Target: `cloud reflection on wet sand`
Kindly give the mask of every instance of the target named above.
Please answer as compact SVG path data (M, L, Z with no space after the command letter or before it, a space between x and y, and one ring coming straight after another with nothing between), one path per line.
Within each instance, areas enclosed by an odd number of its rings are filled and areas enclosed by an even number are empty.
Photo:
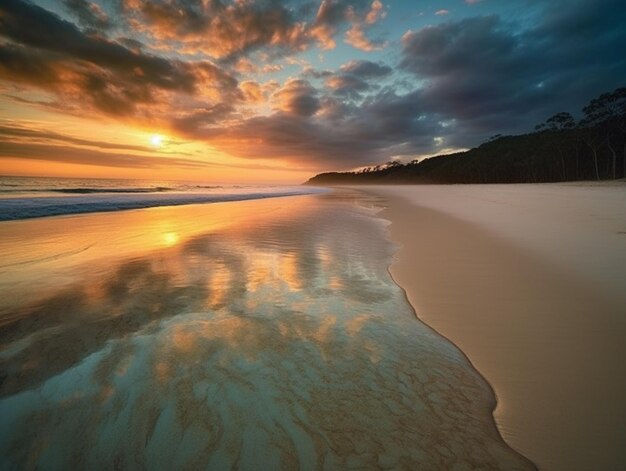
M37 285L19 294L34 301L2 312L0 363L0 445L3 468L19 463L28 467L103 467L287 469L348 468L489 468L526 469L529 465L500 440L491 417L493 399L490 390L457 349L419 322L386 270L394 249L386 238L386 225L363 206L376 203L331 195L169 209L176 236L160 247L129 238L124 257L106 269L107 258L97 246L47 269L72 281L60 287L48 286L49 297L36 300ZM107 231L124 235L126 215L94 215L66 219L67 235L86 231L101 241L102 218L106 218ZM142 237L152 240L156 236L147 229Z

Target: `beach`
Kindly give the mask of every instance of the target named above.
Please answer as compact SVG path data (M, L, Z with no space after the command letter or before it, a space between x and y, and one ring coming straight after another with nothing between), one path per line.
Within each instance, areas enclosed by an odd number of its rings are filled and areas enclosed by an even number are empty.
M457 347L420 321L388 270L399 247L389 239L388 222L378 216L383 200L350 190L305 195L37 218L0 222L0 468L20 467L45 469L80 468L297 469L533 469L532 463L503 442L492 415L496 402L491 387Z
M391 222L391 239L402 246L390 270L395 281L404 288L419 318L456 344L494 388L499 403L493 415L506 442L545 470L619 470L626 464L626 378L623 361L626 356L626 184L618 182L611 184L471 185L370 186L357 189L384 200L385 209L380 215Z

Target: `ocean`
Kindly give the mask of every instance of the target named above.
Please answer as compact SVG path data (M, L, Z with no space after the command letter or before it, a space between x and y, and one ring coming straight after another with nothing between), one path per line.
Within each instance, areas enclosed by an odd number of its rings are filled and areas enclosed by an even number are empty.
M0 469L69 469L451 469L533 469L502 441L491 414L496 401L492 390L459 349L418 320L401 289L387 271L397 249L388 238L388 223L377 216L382 202L344 189L307 195L71 215L0 222ZM121 188L111 183L62 183L60 191L84 191L60 198L120 197L116 192L83 193ZM177 191L164 184L127 186L135 192L166 186L169 190L131 194L136 198ZM41 198L57 198L49 185L44 185ZM270 193L256 189L241 196Z
M155 207L243 200L317 193L323 191L318 188L299 186L224 185L204 184L196 182L155 181L137 180L109 179L50 178L44 177L14 177L0 176L0 221L14 220L59 215L123 210Z

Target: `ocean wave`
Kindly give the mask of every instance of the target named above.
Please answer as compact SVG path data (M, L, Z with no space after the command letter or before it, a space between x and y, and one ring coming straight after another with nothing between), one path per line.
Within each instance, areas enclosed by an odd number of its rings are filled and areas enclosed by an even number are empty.
M2 186L17 187L20 189L4 189L0 188L0 193L52 193L75 194L91 194L106 193L118 194L155 193L174 191L174 188L166 187L131 188L25 188L20 185L9 185L5 184Z
M233 193L211 194L177 193L172 194L148 192L139 195L137 191L132 194L118 194L106 196L100 194L80 196L54 197L29 197L0 199L0 221L8 221L42 217L66 215L99 212L106 212L166 206L236 201L312 194L327 191L320 188L292 188L273 191L242 193Z

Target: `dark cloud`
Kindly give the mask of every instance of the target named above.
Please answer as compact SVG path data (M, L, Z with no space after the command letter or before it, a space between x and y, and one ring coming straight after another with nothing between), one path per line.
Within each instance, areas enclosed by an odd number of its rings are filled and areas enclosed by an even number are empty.
M446 130L435 121L425 119L420 110L420 93L398 96L391 92L385 92L366 100L358 106L325 96L319 98L317 113L290 113L281 110L269 116L256 116L228 126L214 125L202 125L201 121L195 121L191 127L180 126L177 130L190 138L209 140L222 149L246 158L279 158L318 168L335 169L379 162L391 155L409 155L419 152L434 152L438 146L431 136L443 134ZM299 84L293 89L309 88Z
M63 0L64 7L74 15L75 15L81 25L97 30L105 30L111 27L112 24L109 17L102 7L96 3L85 0Z
M160 88L192 92L195 78L183 67L182 63L150 55L136 53L119 44L97 35L86 35L71 23L38 6L18 0L6 0L0 7L0 35L23 45L68 56L76 60L84 61L136 80L140 79Z
M184 168L201 168L211 165L206 163L189 159L168 157L153 158L154 156L144 155L124 154L86 149L63 145L42 144L34 142L17 142L0 138L0 156L7 158L12 158L36 160L108 167L137 168L173 167Z
M141 53L141 51L146 47L143 43L133 38L122 37L117 39L117 42L121 44L129 49L133 52L137 54Z
M318 111L320 104L317 94L317 90L307 81L298 79L291 79L285 83L285 85L274 93L273 97L275 101L275 108L285 113L298 116L310 116Z
M54 59L48 55L43 54L18 45L6 44L0 44L0 78L16 83L28 84L36 86L55 87L59 81Z
M392 73L392 68L382 63L377 63L364 60L352 60L340 67L341 72L353 75L364 79L385 77Z
M76 113L84 112L87 106L99 112L120 117L147 116L159 106L171 106L173 93L201 97L212 102L218 102L224 100L235 101L241 98L236 79L214 64L205 60L190 62L168 59L143 53L135 40L135 48L131 48L97 34L87 34L71 23L37 6L17 0L9 0L0 6L0 34L14 43L0 46L0 56L4 59L0 67L0 73L3 78L16 82L26 83L51 91L59 96L57 103L64 111ZM175 101L183 103L182 98Z
M360 98L362 92L367 91L370 87L368 83L361 79L351 74L341 74L329 77L325 82L325 85L337 95L349 97L355 99Z
M377 88L369 82L389 76L392 72L391 67L383 64L363 60L359 61L353 60L341 66L338 73L325 75L318 74L319 77L326 76L325 85L337 95L352 99L358 99L362 98L362 94Z
M487 117L513 107L521 94L525 95L522 107L515 107L517 115L523 122L523 113L533 108L532 104L547 93L537 86L542 80L544 65L538 62L534 50L518 36L513 35L506 25L496 15L441 24L406 34L403 39L403 58L400 66L422 80L429 80L423 95L424 104L430 111L445 116L450 119L468 120ZM533 76L534 84L528 80L529 75Z
M310 67L304 67L302 74L303 77L312 78L316 79L327 78L335 74L329 70L320 70Z
M621 51L626 43L626 31L622 26L626 20L626 10L617 0L605 0L591 4L583 1L570 2L565 10L561 1L548 6L539 23L529 28L506 22L497 16L478 17L428 27L404 35L401 67L427 83L423 89L422 103L426 110L449 120L456 120L460 132L457 141L472 145L493 131L509 133L529 131L535 123L556 112L565 110L576 113L590 98L619 84L618 77L626 77L626 61Z
M30 128L8 124L0 124L0 138L9 138L28 139L29 141L58 142L83 146L87 146L110 150L137 151L150 152L154 150L146 146L142 146L121 144L99 141L77 138L52 131Z
M600 91L615 88L617 81L615 71L626 71L626 62L619 53L618 43L626 39L615 18L602 20L611 33L600 34L600 27L588 22L593 45L576 47L576 38L570 34L574 24L580 24L587 8L582 2L575 5L583 10L560 13L558 28L548 11L543 21L526 28L496 16L487 16L447 22L408 33L403 38L400 68L415 78L404 82L406 87L413 83L413 89L402 93L395 88L392 73L385 65L368 62L350 62L332 74L304 70L306 76L324 78L328 90L300 92L302 96L317 97L317 111L314 106L305 113L276 114L245 119L228 128L219 125L185 130L192 136L216 140L228 150L249 158L274 156L307 162L325 168L345 168L382 160L397 155L420 155L436 153L446 148L473 146L495 132L525 132L554 112L564 109L574 111ZM351 103L345 98L354 98L358 93L360 101ZM261 143L247 147L246 142ZM607 8L615 2L605 1ZM581 57L576 51L587 51Z
M191 129L196 129L207 126L213 126L218 124L233 114L235 108L231 105L222 103L212 106L208 106L191 110L184 115L176 118L171 121L174 129L182 130Z

